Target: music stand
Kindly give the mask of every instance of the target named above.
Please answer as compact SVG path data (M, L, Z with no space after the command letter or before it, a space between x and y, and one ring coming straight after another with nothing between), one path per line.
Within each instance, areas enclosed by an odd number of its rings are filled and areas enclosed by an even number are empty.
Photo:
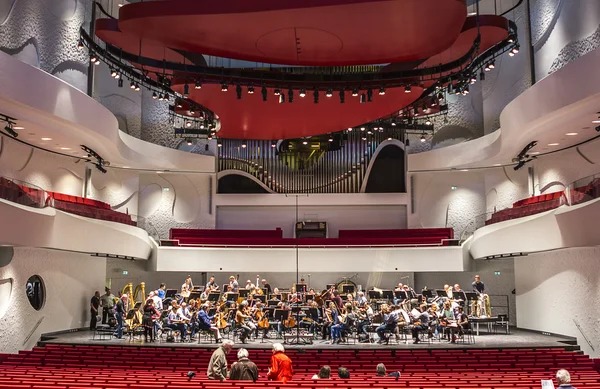
M189 297L188 300L195 300L200 298L200 293L198 292L192 292Z
M223 284L222 289L223 293L226 293L228 289L229 285L230 284Z
M264 295L254 295L254 299L258 299L259 300L263 303L267 302L266 301L266 296Z
M275 309L275 311L274 316L275 320L282 322L285 320L287 320L289 317L290 311L285 309Z
M446 291L442 289L436 289L436 293L438 297L442 297L447 298L448 296Z
M478 294L474 292L464 292L465 296L466 296L466 300L470 302L478 300Z
M239 297L239 293L227 293L227 301L230 301L237 302L237 301Z
M466 301L466 296L464 291L460 291L458 292L454 291L453 294L455 300L462 300L463 302Z
M327 284L326 287L327 290L331 290L330 289L335 287L337 285L335 284Z
M269 300L268 302L268 306L271 307L276 307L279 303L279 301L275 300Z
M139 310L140 306L141 308L142 302L139 302L135 303L135 304L133 309L135 310Z
M391 290L383 290L382 293L382 298L388 300L393 300L394 296L393 291Z
M240 297L244 297L244 298L248 296L249 290L244 288L240 288L239 290L238 288L239 295Z
M343 294L339 297L341 297L342 301L347 301L347 299L348 299L346 294Z
M209 309L207 313L209 315L207 316L212 316L216 314L216 310L217 310L216 308L213 308Z
M380 291L370 290L368 292L369 299L374 300L380 299L381 297L381 293Z
M308 285L300 283L302 284L296 284L296 292L299 293L306 293L307 290L307 286Z
M208 297L208 301L210 301L215 302L219 300L220 294L220 293L216 292L218 293L209 293Z
M394 291L394 294L396 298L401 300L403 301L407 299L407 295L405 291Z
M165 294L165 298L173 298L175 297L177 293L177 289L167 289Z
M281 301L280 300L282 299L282 295L280 294L272 294L271 296L272 300L274 296L277 300Z
M433 298L433 294L431 290L423 290L422 293L423 296L427 298Z
M343 285L342 289L344 294L354 294L355 290L354 285L350 285L352 284L348 285Z

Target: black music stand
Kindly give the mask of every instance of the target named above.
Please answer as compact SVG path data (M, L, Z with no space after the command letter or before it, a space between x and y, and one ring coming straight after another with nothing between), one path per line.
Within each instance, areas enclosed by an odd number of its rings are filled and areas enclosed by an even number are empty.
M382 293L382 298L388 300L392 301L394 297L393 291L391 290L383 290Z
M423 290L422 293L423 296L427 298L433 298L433 294L431 290Z
M327 284L326 287L327 290L329 290L335 287L337 285L335 284Z
M460 301L461 301L464 303L467 299L467 298L464 291L460 291L458 292L454 291L453 294L454 299Z
M264 295L254 295L254 299L258 299L259 300L263 303L267 302L266 301L266 296Z
M343 285L342 288L344 294L354 294L355 290L354 285L348 284L350 285Z
M470 302L478 300L478 294L474 292L464 292L467 301Z
M276 307L279 303L281 301L275 300L268 300L267 304L268 304L269 307Z
M215 302L219 300L220 294L220 293L216 292L218 293L209 293L208 297L208 301L210 301Z
M369 299L374 300L381 299L381 293L380 291L370 290L368 292Z
M177 289L167 289L165 294L165 298L173 298L175 297L177 293Z
M226 301L230 301L237 302L237 301L239 297L239 293L229 293L225 294L227 295Z
M239 290L238 288L239 295L240 297L244 297L244 298L248 296L249 290L244 288L240 288Z
M229 285L230 284L223 284L222 289L223 293L226 293L228 289Z
M289 317L290 311L286 309L282 309L277 308L275 311L274 316L275 320L282 322L285 320L287 320Z
M447 298L448 296L446 291L442 289L436 289L436 293L438 297L440 297Z
M307 289L307 285L302 283L294 285L296 286L296 292L299 293L306 293Z
M280 294L273 294L272 293L271 298L275 297L278 301L281 301L282 297L282 295Z
M394 296L395 294L396 299L402 300L403 301L407 299L407 293L404 291L394 291Z
M195 300L200 298L200 293L198 292L194 292L190 293L190 297L189 295L188 301L191 300Z
M347 301L347 299L348 299L346 294L343 294L339 297L341 297L342 301Z
M217 308L212 308L208 310L207 315L210 316L214 316L216 314Z

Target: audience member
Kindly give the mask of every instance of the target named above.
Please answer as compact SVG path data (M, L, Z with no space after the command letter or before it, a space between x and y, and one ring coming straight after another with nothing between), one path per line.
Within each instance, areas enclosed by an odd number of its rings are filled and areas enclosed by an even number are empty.
M90 330L93 331L95 330L98 319L99 312L98 312L100 304L100 292L96 291L90 302L90 311L91 315L90 322Z
M317 374L313 375L312 379L326 379L330 378L331 370L330 366L326 365L322 366Z
M376 367L376 372L377 372L376 376L378 377L382 377L386 376L386 368L384 364L383 363L379 363Z
M559 369L556 374L556 378L557 384L558 384L560 389L577 389L571 385L571 379L570 374L567 370L563 369Z
M126 313L125 306L127 305L128 299L127 294L123 294L116 304L115 309L115 317L117 321L117 326L116 330L114 334L118 339L122 339L123 333L124 321L124 317Z
M346 367L340 366L338 369L338 377L341 379L349 379L350 377L350 373L348 369Z
M227 361L226 356L231 350L233 348L234 342L230 340L225 340L213 353L210 359L207 370L207 375L209 379L216 380L224 381L227 377L228 374L227 369Z
M258 378L258 369L255 363L249 360L249 355L248 351L244 348L240 348L237 353L238 361L233 364L231 368L229 376L230 380L240 380L251 381L256 382Z
M285 349L281 343L275 343L272 347L273 354L271 358L271 366L266 377L270 380L274 380L286 383L292 379L293 373L292 362L290 358L285 354Z

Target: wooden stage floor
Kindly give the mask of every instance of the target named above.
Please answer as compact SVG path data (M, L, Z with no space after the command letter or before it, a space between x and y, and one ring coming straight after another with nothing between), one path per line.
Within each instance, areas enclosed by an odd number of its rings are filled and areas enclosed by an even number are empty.
M511 328L511 334L494 334L482 333L475 337L475 343L469 344L461 343L451 344L446 341L433 340L430 344L413 344L410 338L406 344L402 341L398 344L392 342L388 345L381 345L374 343L366 343L334 344L317 339L311 344L304 345L284 344L286 348L295 349L338 349L342 350L365 349L474 349L536 348L563 347L569 350L578 350L579 348L573 338L552 335L548 335L526 330ZM43 334L39 344L65 344L82 345L109 346L191 348L216 348L218 345L203 338L198 344L198 340L188 343L157 341L150 343L144 343L143 336L132 339L125 335L122 340L113 337L102 339L93 339L93 333L88 330L75 330L67 332L48 334ZM283 343L283 339L266 339L262 343L260 338L256 340L249 340L247 344L243 346L248 349L271 349L272 343L279 342ZM242 343L236 343L236 348L241 347Z

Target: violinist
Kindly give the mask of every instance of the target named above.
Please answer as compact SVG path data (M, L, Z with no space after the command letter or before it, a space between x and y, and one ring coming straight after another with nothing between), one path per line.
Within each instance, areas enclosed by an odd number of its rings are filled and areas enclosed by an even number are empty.
M241 328L243 331L240 337L240 341L244 344L246 344L246 340L256 328L256 325L252 321L251 315L249 315L247 302L243 301L239 306L236 313L235 319L236 327Z
M200 301L204 303L205 302L208 300L208 296L211 291L211 290L208 286L200 295Z
M357 329L359 334L364 334L368 340L368 335L367 328L371 323L372 318L374 313L372 308L368 303L364 303L362 307L359 309L357 317L358 321L357 322Z
M292 312L291 311L288 305L284 302L280 302L278 305L278 309L289 311L288 318L289 319L285 320L288 324L291 323L295 323L295 319L290 321ZM282 321L278 321L277 326L277 334L278 338L283 338L283 331L285 327L285 323Z
M221 343L221 337L219 329L216 325L212 324L212 320L215 320L215 315L209 316L207 312L209 308L209 303L204 303L199 311L197 315L197 321L199 329L205 331L210 331L214 333L216 343ZM217 312L220 310L217 308Z
M322 315L323 319L322 334L322 340L326 340L330 335L331 328L333 321L333 316L332 311L336 309L334 303L330 302L329 306L323 305L323 311Z
M263 307L263 302L257 301L254 309L254 313L252 315L255 320L257 324L256 329L256 339L259 335L259 329L263 329L263 338L268 338L268 333L270 325L267 313L264 312Z
M356 300L359 305L362 305L367 303L367 300L365 296L363 291L359 291L357 294L357 298Z

